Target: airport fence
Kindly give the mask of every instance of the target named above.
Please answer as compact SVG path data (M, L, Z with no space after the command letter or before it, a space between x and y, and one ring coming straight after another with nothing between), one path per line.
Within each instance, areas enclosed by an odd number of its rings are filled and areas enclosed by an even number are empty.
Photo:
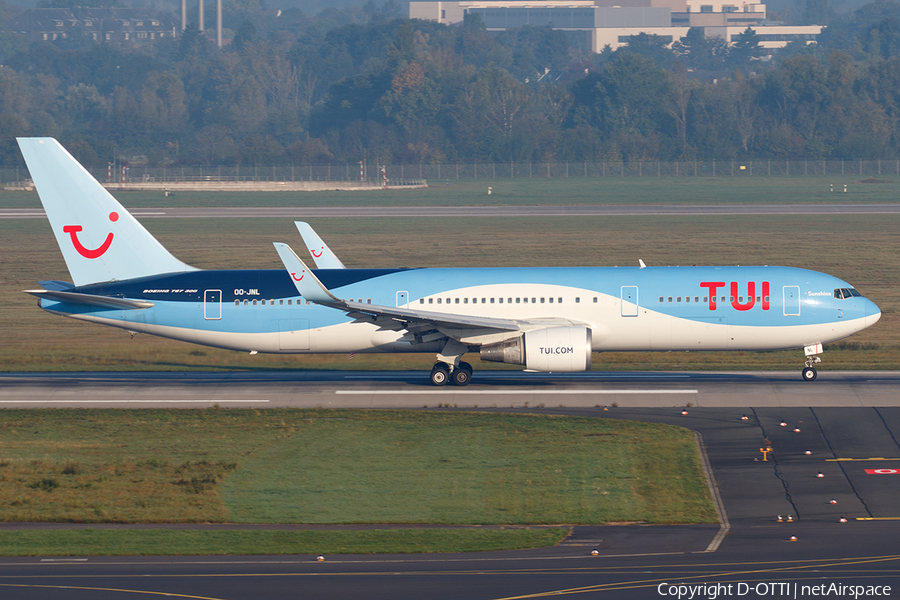
M484 180L536 178L659 177L767 177L834 176L875 177L900 174L900 159L886 160L839 159L818 160L798 159L756 159L748 160L728 159L703 161L620 161L533 163L499 162L394 164L384 165L384 176L381 172L382 165L364 164L285 166L221 166L207 167L193 166L159 167L114 165L88 169L100 182L127 182L280 181L363 181L379 184L385 176L392 186L413 185L426 181L477 179ZM0 169L0 183L5 185L28 180L27 170L23 167Z

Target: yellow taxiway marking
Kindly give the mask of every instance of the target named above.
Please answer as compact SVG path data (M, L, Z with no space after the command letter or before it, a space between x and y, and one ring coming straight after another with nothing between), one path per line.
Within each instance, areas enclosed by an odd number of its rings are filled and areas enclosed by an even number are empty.
M91 587L64 585L15 584L6 584L0 583L0 587L29 588L54 589L66 589L96 591L102 591L162 596L200 600L223 600L218 598L166 592L112 588Z
M870 517L866 518L858 517L854 520L861 521L881 521L900 520L900 517Z

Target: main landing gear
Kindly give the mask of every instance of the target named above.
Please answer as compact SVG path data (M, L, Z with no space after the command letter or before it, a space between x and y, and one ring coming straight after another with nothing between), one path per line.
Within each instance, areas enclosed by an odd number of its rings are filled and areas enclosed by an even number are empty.
M461 356L469 350L468 346L450 338L436 357L437 361L431 371L430 379L433 385L440 386L446 385L448 382L458 386L468 385L471 380L473 370L470 364L460 361Z
M465 362L460 362L458 366L453 367L444 362L437 362L432 369L430 378L433 385L442 386L451 383L458 386L466 386L471 380L473 370L470 364Z

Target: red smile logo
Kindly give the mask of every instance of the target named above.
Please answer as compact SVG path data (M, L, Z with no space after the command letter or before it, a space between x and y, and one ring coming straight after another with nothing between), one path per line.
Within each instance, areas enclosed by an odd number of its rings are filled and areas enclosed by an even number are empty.
M324 247L322 247L319 251L311 250L311 254L316 258L320 258L323 255L324 251Z
M109 248L113 240L114 234L110 232L103 243L97 248L93 249L86 248L77 237L78 233L84 229L79 225L69 225L63 227L63 232L69 233L74 247L79 254L84 257L90 259L95 259L103 255ZM111 212L108 219L112 222L116 222L120 216L115 212Z
M296 281L301 281L305 275L305 269L301 274L299 278L296 275L296 273L291 273L292 278Z

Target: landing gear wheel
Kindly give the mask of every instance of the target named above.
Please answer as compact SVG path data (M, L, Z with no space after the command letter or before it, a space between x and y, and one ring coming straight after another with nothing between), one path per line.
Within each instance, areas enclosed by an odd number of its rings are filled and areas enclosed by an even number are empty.
M465 386L469 384L471 380L472 372L471 368L467 369L462 366L462 364L454 370L451 376L453 384L457 386Z
M817 370L811 367L807 367L802 370L802 377L804 381L814 381L817 376Z
M450 371L448 366L444 363L436 363L431 370L430 378L433 385L438 386L446 385L450 379Z

